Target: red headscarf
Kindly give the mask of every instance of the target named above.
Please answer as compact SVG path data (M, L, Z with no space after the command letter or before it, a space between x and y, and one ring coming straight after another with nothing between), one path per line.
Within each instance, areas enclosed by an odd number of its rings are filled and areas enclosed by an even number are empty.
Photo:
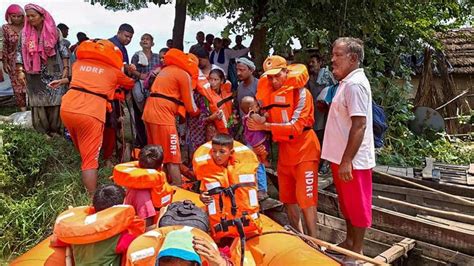
M41 69L41 62L46 62L47 58L56 54L55 47L58 41L58 31L54 20L49 13L43 8L35 4L27 4L25 7L25 11L31 9L42 15L44 18L42 30L39 33L26 19L22 35L22 52L24 67L27 73L38 73Z
M15 14L20 14L25 15L25 13L22 7L16 4L11 4L7 9L5 15L5 19L9 25L10 23L11 25L10 15Z

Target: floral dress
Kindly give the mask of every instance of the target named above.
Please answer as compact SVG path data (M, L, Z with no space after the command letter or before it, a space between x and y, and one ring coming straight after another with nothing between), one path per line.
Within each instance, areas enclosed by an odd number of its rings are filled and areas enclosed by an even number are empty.
M3 49L4 63L9 65L11 70L9 75L14 93L16 102L18 107L26 107L26 86L21 83L18 77L18 73L15 71L16 65L16 60L18 43L21 36L14 30L12 26L8 24L4 24L2 27L4 37L3 42Z

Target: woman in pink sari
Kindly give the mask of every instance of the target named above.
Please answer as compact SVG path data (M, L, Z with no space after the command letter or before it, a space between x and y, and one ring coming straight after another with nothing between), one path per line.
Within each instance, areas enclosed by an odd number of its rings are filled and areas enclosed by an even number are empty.
M59 32L53 19L49 13L43 8L34 4L26 4L25 9L27 19L21 37L21 47L17 54L17 71L26 73L26 79L28 99L32 112L32 120L34 128L39 132L52 136L56 136L60 134L61 122L59 114L60 110L61 99L66 91L66 87L62 86L57 89L53 89L48 85L51 81L67 77L69 72L69 51L59 39Z
M19 78L19 72L17 72L15 67L17 48L24 22L25 13L22 7L13 3L7 9L5 15L5 20L8 22L2 26L3 41L0 45L0 58L3 62L3 69L5 73L9 74L17 105L22 111L26 111L26 87Z

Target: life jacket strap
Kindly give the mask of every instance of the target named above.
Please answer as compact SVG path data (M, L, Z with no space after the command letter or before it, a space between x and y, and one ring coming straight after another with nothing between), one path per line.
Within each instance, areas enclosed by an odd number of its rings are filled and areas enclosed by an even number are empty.
M230 96L223 99L218 102L217 103L217 107L219 108L227 102L228 102L234 99L233 95Z
M224 195L230 198L231 202L231 214L235 216L237 212L238 207L236 201L235 192L238 188L247 187L252 187L256 186L256 182L249 182L245 183L240 183L232 185L226 188L220 187L214 188L208 191L209 195L219 195L219 206L221 210L223 207L223 201L222 196Z
M184 106L184 103L181 101L177 99L160 93L155 92L151 92L153 93L150 93L150 97L161 98L168 100L179 105Z
M275 107L280 108L285 108L290 107L290 104L271 104L264 107L261 107L262 110L266 110L266 111L270 110L270 109Z
M91 91L81 87L70 87L71 90L74 90L79 91L85 93L91 94L104 99L109 102L113 102L106 96L108 95L98 93L96 92Z

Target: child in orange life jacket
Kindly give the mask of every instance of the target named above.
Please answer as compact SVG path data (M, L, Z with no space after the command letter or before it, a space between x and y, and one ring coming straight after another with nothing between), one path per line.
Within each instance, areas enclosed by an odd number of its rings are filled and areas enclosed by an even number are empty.
M155 217L157 213L153 204L151 196L151 189L127 189L125 200L125 204L132 205L135 209L137 214L140 218L145 219L147 227L152 225ZM153 169L160 171L162 167L163 157L163 148L159 145L148 145L140 150L139 157L139 168Z
M217 95L220 100L224 100L226 98L223 94L222 87L226 81L224 72L220 69L216 68L211 70L209 74L208 80L211 88L213 92ZM232 113L232 105L230 101L229 104L224 104L220 106L218 111L215 112L205 119L205 121L211 123L215 125L216 129L218 129L220 133L228 133L227 129L222 129L216 124L220 119L225 124L227 124L226 116L229 118Z
M72 245L74 260L76 266L85 265L121 265L121 258L123 253L126 253L128 247L135 238L136 237L127 232L122 233L101 241L92 244ZM119 205L123 203L125 195L124 189L114 184L102 185L94 194L92 202L96 213L109 208L115 205Z
M213 138L212 141L211 157L216 165L223 167L227 167L229 163L231 157L234 152L233 145L233 139L229 135L225 134L219 134ZM211 204L213 199L206 190L200 194L200 200L206 205Z

